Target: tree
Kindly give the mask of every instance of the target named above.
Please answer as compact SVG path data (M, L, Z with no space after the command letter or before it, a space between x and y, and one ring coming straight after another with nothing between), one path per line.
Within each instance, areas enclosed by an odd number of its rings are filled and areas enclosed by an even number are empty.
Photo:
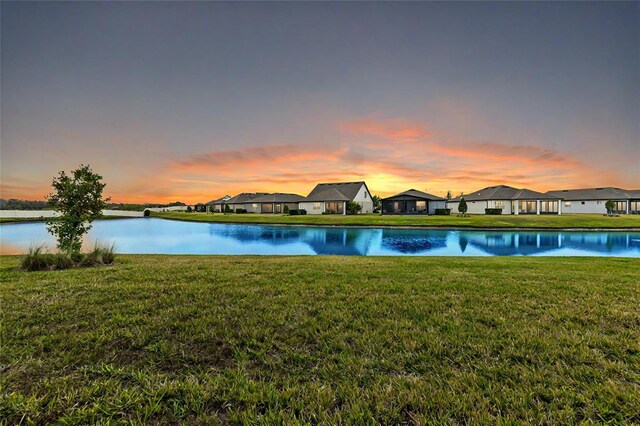
M287 215L289 214L289 210L290 210L288 205L285 204L283 210L283 214Z
M231 210L229 206L230 205L225 204L224 207L224 213L228 214L229 212L230 214Z
M446 199L449 200L452 198L453 198L451 190L448 190L446 195Z
M466 200L463 198L462 197L458 205L458 211L464 216L466 213L468 208L467 205Z
M375 208L379 208L380 206L380 197L377 195L373 195L372 197L373 207Z
M605 204L605 207L607 211L608 216L609 215L613 214L614 211L616 207L615 203L611 200L607 200Z
M193 210L191 206L187 206L186 212L191 213Z
M92 227L92 221L100 217L110 198L103 199L103 190L106 184L102 183L102 177L92 171L89 165L82 165L68 176L63 170L52 181L52 186L55 191L47 196L47 200L52 208L60 213L59 217L47 222L47 230L56 237L59 249L70 254L80 252L83 237Z
M348 201L346 205L346 213L350 215L357 214L362 210L362 206L358 203L353 201Z

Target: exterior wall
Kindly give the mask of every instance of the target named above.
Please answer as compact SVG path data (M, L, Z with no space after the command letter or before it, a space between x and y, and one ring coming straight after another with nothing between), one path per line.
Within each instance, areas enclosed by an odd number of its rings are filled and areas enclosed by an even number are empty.
M247 213L260 213L261 211L261 204L259 203L254 203L248 202L250 203L244 203L240 208L246 209Z
M433 215L431 214L435 214L435 210L443 208L442 209L446 208L446 202L444 201L435 201L429 200L428 203L428 214Z
M362 207L361 213L373 213L373 203L371 194L367 190L365 185L363 184L358 192L352 201L358 202Z
M152 212L160 212L181 211L185 211L187 210L187 206L173 206L169 207L165 207L149 208L146 208Z
M467 201L467 214L485 214L485 208L496 208L496 201L502 201L504 205L503 205L502 209L502 214L512 214L511 200L485 200L481 201ZM452 214L457 214L458 210L459 202L446 201L446 208L450 208Z
M598 213L605 214L607 213L605 205L606 200L583 200L585 201L577 200L565 201L564 199L561 203L562 213L566 214L577 213ZM570 206L567 206L567 203L570 203Z
M314 202L301 202L299 203L299 207L300 209L304 209L306 210L308 215L317 214L322 214L325 210L325 206L324 202L319 202L320 208L318 209L314 209Z

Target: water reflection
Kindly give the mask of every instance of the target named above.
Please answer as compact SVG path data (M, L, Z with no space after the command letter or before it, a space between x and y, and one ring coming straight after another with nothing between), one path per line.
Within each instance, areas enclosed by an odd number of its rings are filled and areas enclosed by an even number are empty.
M106 243L115 243L118 251L122 253L200 254L347 255L404 255L471 256L553 255L562 256L613 256L640 257L640 232L548 232L433 230L377 228L303 227L283 226L210 224L170 221L158 219L124 219L116 221L97 221L89 235L88 240L98 239ZM54 248L55 243L41 222L15 225L1 225L0 230L1 250L25 251L33 244L45 244Z

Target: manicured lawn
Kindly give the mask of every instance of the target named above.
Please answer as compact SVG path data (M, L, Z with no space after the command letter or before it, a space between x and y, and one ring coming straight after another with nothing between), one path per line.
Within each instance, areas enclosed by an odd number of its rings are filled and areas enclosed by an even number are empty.
M616 217L609 217L597 214L544 215L470 215L466 217L460 217L456 215L446 216L383 216L375 214L351 215L316 215L294 216L259 214L217 214L174 212L151 213L155 217L178 220L231 223L303 224L312 225L391 226L471 227L512 228L640 228L640 215L623 215Z
M640 423L640 260L609 258L449 258L118 256L115 266L52 272L17 272L18 257L0 256L2 347L0 354L0 417L7 422L92 424L97 422L158 423L368 424L485 423L531 423L566 424L582 422Z

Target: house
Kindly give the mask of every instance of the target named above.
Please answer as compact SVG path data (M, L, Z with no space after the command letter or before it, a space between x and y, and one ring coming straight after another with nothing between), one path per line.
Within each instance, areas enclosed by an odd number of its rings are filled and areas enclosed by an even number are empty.
M323 183L318 184L309 194L304 200L300 201L299 205L300 209L306 210L308 214L346 214L346 206L347 202L351 201L359 203L362 207L361 213L373 213L373 203L371 194L363 180L359 182Z
M222 203L221 207L221 211L224 212L225 206L229 206L230 211L234 212L239 209L242 210L246 210L247 213L260 213L259 204L253 202L254 199L269 194L267 193L241 193L237 195L228 199Z
M627 191L623 189L612 187L602 187L598 188L575 189L563 190L555 190L547 192L547 194L563 198L563 203L562 208L564 213L597 213L606 214L607 210L605 206L606 202L610 200L615 203L615 207L614 212L621 214L640 212L640 191L636 190Z
M471 214L483 214L487 213L486 209L496 209L502 214L561 214L563 211L561 205L561 198L555 195L542 193L527 189L519 189L504 185L496 185L456 197L446 202L447 208L451 208L453 212L458 212L458 207L461 199L464 198L468 208L467 212Z
M206 203L205 204L206 212L213 212L211 213L218 212L223 212L224 208L224 204L232 197L228 195L225 195L225 196L215 200L210 201Z
M287 193L271 193L273 194L262 195L251 200L250 203L246 203L244 208L248 211L254 211L258 210L259 213L272 213L279 214L284 212L285 205L289 210L298 209L299 207L299 202L306 198L297 194Z
M436 209L445 209L446 199L413 189L408 190L392 196L382 199L382 214L434 214Z

